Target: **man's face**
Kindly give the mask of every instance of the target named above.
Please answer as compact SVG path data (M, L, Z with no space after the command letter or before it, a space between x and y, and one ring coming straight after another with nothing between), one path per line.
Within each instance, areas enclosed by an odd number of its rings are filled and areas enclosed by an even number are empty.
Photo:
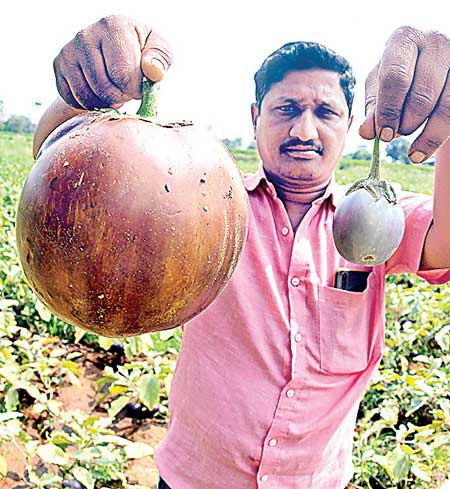
M347 103L336 72L319 68L288 72L281 82L273 84L263 100L259 115L256 105L251 106L257 146L266 172L273 182L301 188L321 186L327 183L343 152L346 134L350 125Z

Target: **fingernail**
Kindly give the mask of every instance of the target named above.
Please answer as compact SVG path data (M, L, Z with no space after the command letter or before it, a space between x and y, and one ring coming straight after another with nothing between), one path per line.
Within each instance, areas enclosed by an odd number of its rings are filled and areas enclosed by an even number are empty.
M384 128L383 128L380 134L380 138L385 142L389 142L393 139L394 135L394 132L392 128L386 127Z
M423 153L419 151L415 151L410 157L411 161L414 163L421 163L426 159L426 155Z
M150 61L150 64L148 68L149 73L148 74L151 80L155 82L157 82L161 80L162 79L165 72L165 68L163 64L160 60L156 58L152 58Z

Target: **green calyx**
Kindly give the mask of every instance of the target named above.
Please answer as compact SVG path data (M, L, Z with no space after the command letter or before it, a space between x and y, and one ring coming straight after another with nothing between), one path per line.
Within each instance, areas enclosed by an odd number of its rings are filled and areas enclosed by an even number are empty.
M148 79L144 77L142 84L142 97L140 106L136 114L145 118L156 118L157 114L157 105L156 96L155 83Z
M380 179L380 168L379 145L380 140L378 136L376 136L374 142L373 154L368 177L358 180L350 187L346 193L348 195L360 189L364 189L369 192L374 199L377 200L384 196L389 203L396 204L397 202L397 196L392 186L386 181Z

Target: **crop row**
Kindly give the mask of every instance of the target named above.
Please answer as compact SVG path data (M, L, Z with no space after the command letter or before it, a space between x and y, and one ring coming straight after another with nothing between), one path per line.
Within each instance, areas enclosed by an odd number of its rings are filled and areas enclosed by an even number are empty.
M96 489L103 487L138 488L124 476L128 462L134 458L152 456L153 447L117 435L117 423L125 416L166 420L169 414L167 400L182 336L180 330L120 340L100 337L82 332L56 318L35 297L25 282L16 253L14 229L16 207L21 185L31 164L29 137L0 135L0 444L9 443L25 454L26 464L22 488L39 488L82 487ZM401 487L438 489L448 482L450 461L450 294L446 286L429 286L415 276L388 276L386 298L386 350L380 367L362 401L358 416L354 453L355 475L351 486L356 489ZM95 382L95 404L90 412L65 410L59 398L61 386L79 384L83 373L80 369L85 352L94 352L102 362L100 375ZM429 168L420 169L420 179L407 165L387 165L388 179L399 181L405 189L417 191L417 185L426 193L431 192L432 172ZM337 180L345 184L367 173L367 163L342 161L338 173ZM258 162L254 152L247 152L244 159L239 151L236 155L245 170L254 170ZM7 475L6 459L0 456L0 477Z

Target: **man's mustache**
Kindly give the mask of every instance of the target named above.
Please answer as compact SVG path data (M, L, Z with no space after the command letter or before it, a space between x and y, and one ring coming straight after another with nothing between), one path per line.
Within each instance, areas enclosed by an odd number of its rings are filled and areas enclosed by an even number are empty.
M304 149L316 151L319 155L323 155L323 146L317 144L311 140L305 141L295 138L296 139L291 139L285 142L280 145L280 152L284 152L301 147Z

